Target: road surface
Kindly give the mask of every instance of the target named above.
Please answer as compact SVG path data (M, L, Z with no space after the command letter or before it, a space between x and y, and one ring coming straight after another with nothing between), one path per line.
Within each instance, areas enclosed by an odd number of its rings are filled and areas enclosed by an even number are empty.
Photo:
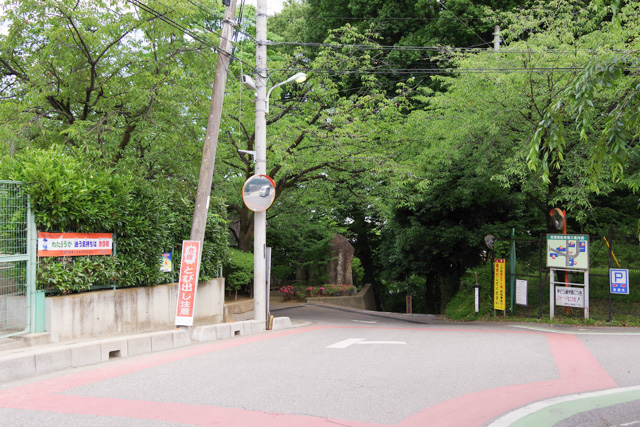
M30 380L0 386L0 425L23 426L45 425L140 426L210 425L229 426L452 426L631 425L640 422L640 335L637 330L590 328L551 328L540 325L477 324L450 323L429 319L416 322L409 316L398 319L320 306L302 305L273 313L278 316L289 316L298 327L192 346L144 356L115 360L90 368L69 370Z

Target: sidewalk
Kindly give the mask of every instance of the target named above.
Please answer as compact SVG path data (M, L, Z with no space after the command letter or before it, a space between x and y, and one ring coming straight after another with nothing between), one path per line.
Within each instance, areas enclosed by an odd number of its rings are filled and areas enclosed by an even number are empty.
M0 384L33 377L61 370L103 363L115 358L123 358L173 349L199 343L227 339L237 336L265 333L266 329L264 322L248 320L237 322L198 326L191 328L178 329L112 337L106 337L51 343L50 333L30 334L17 338L0 340ZM274 318L273 331L292 327L290 319L286 317Z

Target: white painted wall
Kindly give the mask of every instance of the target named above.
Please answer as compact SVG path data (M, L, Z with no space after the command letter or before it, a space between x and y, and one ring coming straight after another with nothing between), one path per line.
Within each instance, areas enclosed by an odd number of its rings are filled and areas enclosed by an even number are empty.
M45 313L46 331L51 333L54 341L138 333L174 329L176 303L176 293L178 284L171 284L134 288L91 292L64 296L46 297L45 302ZM194 326L222 323L223 319L224 295L224 277L203 282L198 285L195 313Z

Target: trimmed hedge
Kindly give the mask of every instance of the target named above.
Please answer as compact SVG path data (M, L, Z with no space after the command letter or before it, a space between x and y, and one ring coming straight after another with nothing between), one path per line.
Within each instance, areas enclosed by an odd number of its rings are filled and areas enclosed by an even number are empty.
M111 261L98 256L79 259L60 258L41 260L38 272L38 288L68 293L106 286L123 287L160 284L172 281L173 275L159 271L161 253L174 251L174 268L179 268L181 240L189 239L195 189L179 188L180 184L173 185L145 180L133 173L120 173L88 163L58 145L46 150L30 149L0 160L0 178L23 181L30 196L38 230L48 232L110 232L115 234L116 255ZM211 200L200 276L202 280L216 276L219 266L228 258L228 242L224 206L220 201Z

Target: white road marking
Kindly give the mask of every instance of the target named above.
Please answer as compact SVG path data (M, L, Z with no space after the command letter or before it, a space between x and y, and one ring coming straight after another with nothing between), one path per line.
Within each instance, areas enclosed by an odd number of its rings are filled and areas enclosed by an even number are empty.
M347 339L334 344L327 347L328 348L345 348L351 346L351 345L359 342L365 340L363 339L357 338L353 338L351 339Z
M597 329L589 330L580 329L576 330L566 329L568 330L561 330L549 328L531 326L519 325L508 325L512 327L541 332L550 333L562 334L581 335L595 335L618 336L636 336L640 335L640 332L620 332L598 331Z
M363 342L358 342L355 344L384 344L399 345L397 344L405 345L406 343L407 342L395 341L361 341Z
M336 348L343 349L348 347L354 344L368 344L389 345L387 344L396 345L405 345L407 342L397 341L365 341L365 339L357 338L351 338L353 339L348 339L338 342L327 347L328 348Z
M371 321L355 320L351 320L354 322L362 323L373 324L378 323L375 321Z
M528 405L507 413L497 419L488 425L488 427L507 427L519 420L527 416L553 405L560 403L564 403L586 398L597 397L621 393L640 390L640 386L632 386L630 387L615 388L598 391L573 394L572 395L560 396L537 402Z

